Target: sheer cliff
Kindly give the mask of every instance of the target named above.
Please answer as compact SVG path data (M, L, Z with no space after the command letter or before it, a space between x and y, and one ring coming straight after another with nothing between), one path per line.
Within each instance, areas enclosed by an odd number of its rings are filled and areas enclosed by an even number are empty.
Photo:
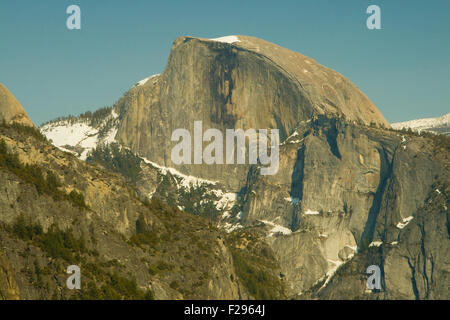
M263 226L271 230L275 224L282 232L268 237L268 241L278 257L291 292L301 297L308 296L312 287L320 298L380 298L380 294L365 291L366 267L377 264L383 271L383 298L398 299L431 298L448 298L450 241L448 232L449 144L448 138L430 135L426 137L402 132L354 125L326 118L320 118L310 124L298 128L295 135L284 143L280 152L280 173L273 176L260 176L257 170L250 171L247 181L243 208L243 225L254 225L263 222ZM349 291L350 285L344 283L342 270L347 270L347 276L352 272L356 282ZM333 278L342 279L330 289L325 290Z
M279 128L281 141L287 138L299 123L321 114L343 117L349 120L386 127L390 127L379 111L357 87L338 73L319 64L312 59L260 39L238 35L233 43L188 37L181 37L175 40L164 73L151 78L142 85L136 86L129 91L122 102L124 111L123 119L120 123L116 139L136 153L164 166L172 167L170 138L174 129L183 128L193 132L193 121L202 121L204 130L215 128L225 132L225 129L256 129ZM180 172L227 184L236 190L242 183L248 166L194 165L196 166L178 166Z

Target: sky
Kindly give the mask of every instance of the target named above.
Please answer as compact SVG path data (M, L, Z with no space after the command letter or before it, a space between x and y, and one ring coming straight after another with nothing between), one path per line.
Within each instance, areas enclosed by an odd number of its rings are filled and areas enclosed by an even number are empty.
M16 96L36 124L64 115L74 115L112 105L139 80L164 70L173 41L178 37L185 35L212 38L228 35L249 35L261 38L311 57L321 64L340 72L360 88L377 106L390 123L418 118L439 116L450 112L450 1L446 0L291 0L257 0L221 0L162 1L140 0L0 0L0 81ZM81 30L68 30L66 8L74 3L81 8ZM378 5L381 9L381 30L369 30L366 26L368 5Z

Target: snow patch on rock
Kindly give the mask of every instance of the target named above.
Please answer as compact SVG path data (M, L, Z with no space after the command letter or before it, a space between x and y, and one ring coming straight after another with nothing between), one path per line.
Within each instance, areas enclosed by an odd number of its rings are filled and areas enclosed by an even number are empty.
M308 211L307 209L304 213L304 215L319 215L320 213L320 212L308 209Z
M226 36L217 38L209 39L213 41L225 43L232 44L236 42L240 42L239 38L238 37L234 35L229 35L231 36Z
M243 228L243 226L239 224L232 224L227 222L223 225L223 229L228 233L230 233L241 228Z
M161 74L156 74L151 76L150 76L137 82L135 86L141 86L145 85L148 81L149 80L155 77L160 75Z
M289 202L294 205L299 203L300 199L295 197L288 197L284 198L284 200Z
M115 137L117 133L117 124L113 125L105 135L101 137L99 135L101 129L105 127L111 120L114 121L118 118L118 115L113 108L110 114L95 128L90 125L90 120L86 119L66 119L48 123L41 127L40 130L43 135L52 142L53 145L64 151L69 152L77 156L82 160L86 160L88 152L96 148L100 143L105 144L109 144L115 142Z
M410 217L405 218L400 222L396 225L397 228L402 229L406 227L413 218L413 216L408 216Z
M369 246L370 247L379 247L384 243L381 241L374 241L370 243Z
M217 183L216 181L212 181L184 174L173 168L169 167L165 167L157 164L151 161L144 157L140 157L145 163L149 164L159 170L161 174L165 175L169 173L181 179L179 186L180 187L190 188L191 186L198 187L204 185L216 185Z
M292 231L290 229L280 225L274 223L270 221L264 220L259 220L262 222L267 225L269 225L273 227L270 231L270 232L268 236L270 237L274 235L275 234L280 233L284 235L288 235L292 234Z

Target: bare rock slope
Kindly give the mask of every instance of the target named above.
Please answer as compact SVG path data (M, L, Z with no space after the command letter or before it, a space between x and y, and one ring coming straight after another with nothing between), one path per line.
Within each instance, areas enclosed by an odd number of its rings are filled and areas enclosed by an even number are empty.
M15 122L29 126L34 126L34 125L26 113L24 109L20 103L8 89L0 82L0 121L4 121L8 124Z

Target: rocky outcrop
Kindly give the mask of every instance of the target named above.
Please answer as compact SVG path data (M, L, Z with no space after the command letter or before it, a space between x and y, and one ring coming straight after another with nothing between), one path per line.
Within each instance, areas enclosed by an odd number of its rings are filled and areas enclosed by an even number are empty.
M328 285L323 287L318 286L301 297L306 298L333 299L420 299L446 300L449 296L449 290L450 272L448 258L450 251L450 235L448 225L448 189L439 184L439 189L433 190L428 195L424 206L420 207L413 219L406 225L397 228L398 238L391 242L386 241L361 252L337 271L335 277L329 281ZM365 270L371 265L377 265L382 268L381 290L367 290Z
M277 255L292 293L301 295L317 284L326 286L337 270L357 256L360 262L356 274L365 273L369 261L364 252L370 248L383 248L384 244L393 249L378 256L377 265L384 266L384 271L388 298L423 298L449 296L439 285L424 287L431 269L441 269L439 277L446 277L447 263L436 256L448 256L450 245L445 229L446 217L442 212L448 197L441 190L442 205L424 214L421 209L439 181L448 181L448 164L435 157L434 143L427 139L411 135L406 136L393 131L357 126L332 119L320 118L310 125L306 124L298 128L295 134L284 143L280 151L281 156L279 174L272 176L259 176L256 171L248 180L244 208L244 224L250 225L262 221L266 224L274 224L291 231L269 236L268 241ZM426 269L420 281L423 294L417 295L411 288L411 273ZM334 286L334 292L320 297L339 298L341 290ZM361 289L355 283L352 293L347 298L355 297ZM417 227L403 230L412 220ZM424 247L422 252L417 241L423 237ZM364 293L365 282L356 282L360 284Z
M15 300L19 299L19 290L15 281L14 276L14 272L6 256L0 250L0 300Z
M88 164L50 145L45 139L21 126L0 126L0 179L2 187L0 193L0 298L5 299L130 299L143 296L140 292L150 290L145 297L160 299L240 299L245 291L237 279L231 256L221 237L220 232L206 220L154 201L149 203L140 199L133 188L118 175L107 171L101 167ZM73 263L80 266L82 274L82 290L69 290L66 286L66 268Z
M20 103L4 85L0 82L0 122L4 121L8 124L15 122L25 125L30 126L35 126L29 118L24 109Z

